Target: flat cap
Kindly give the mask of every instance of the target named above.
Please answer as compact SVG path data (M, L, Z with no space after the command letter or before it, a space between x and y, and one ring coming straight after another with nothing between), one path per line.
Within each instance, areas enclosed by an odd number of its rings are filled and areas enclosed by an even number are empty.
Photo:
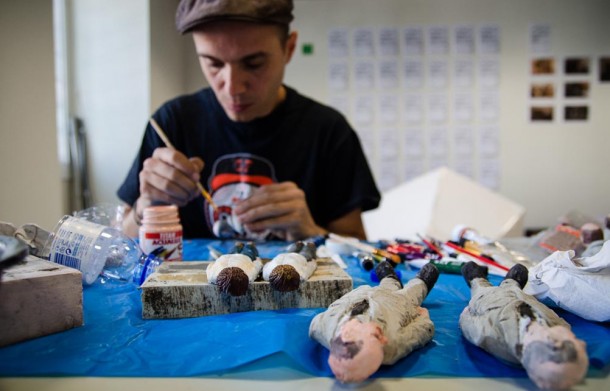
M231 20L270 24L288 25L293 19L293 0L181 0L176 13L176 28L181 34L185 34L202 25L210 22L222 20Z

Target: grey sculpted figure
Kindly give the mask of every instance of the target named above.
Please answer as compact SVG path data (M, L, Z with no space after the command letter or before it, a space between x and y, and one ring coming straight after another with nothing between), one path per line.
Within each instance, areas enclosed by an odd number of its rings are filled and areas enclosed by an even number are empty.
M309 335L330 350L329 364L338 381L349 383L362 382L378 370L382 364L391 365L414 350L427 344L434 336L434 325L427 310L421 304L436 282L439 272L433 264L426 264L415 277L403 286L389 262L385 261L378 264L375 270L380 281L379 286L361 286L346 294L331 304L327 310L317 315L310 323Z
M584 341L577 339L571 330L570 325L549 308L534 297L523 292L523 288L528 280L528 269L520 264L513 266L499 286L493 286L487 279L487 268L470 261L462 269L462 273L471 290L471 300L460 316L459 324L465 338L472 343L504 361L523 366L531 380L541 389L565 390L580 382L585 375L588 367L588 359Z

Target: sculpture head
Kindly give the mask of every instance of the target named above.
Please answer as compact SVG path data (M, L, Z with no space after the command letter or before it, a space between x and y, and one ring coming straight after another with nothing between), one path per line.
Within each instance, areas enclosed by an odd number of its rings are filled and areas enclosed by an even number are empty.
M352 319L343 325L335 338L331 341L329 361L329 364L336 378L343 383L354 383L361 382L365 380L378 370L382 363L384 358L383 347L387 343L387 339L379 325L373 322L363 323L356 319Z
M521 361L531 380L541 389L565 390L580 382L586 374L588 366L588 359L585 342L576 338L572 331L563 326L546 327L533 322L528 328L524 337Z

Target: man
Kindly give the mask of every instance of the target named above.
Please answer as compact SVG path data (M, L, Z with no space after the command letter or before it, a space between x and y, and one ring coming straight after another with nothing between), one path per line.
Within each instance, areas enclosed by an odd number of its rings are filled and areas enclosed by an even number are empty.
M185 237L211 237L215 231L216 236L247 238L276 238L294 240L333 232L365 239L361 212L378 206L380 197L356 134L342 116L334 110L302 96L282 83L284 71L296 47L297 33L288 31L292 18L292 0L196 0L180 2L176 17L177 28L182 33L192 33L201 68L211 87L192 95L177 98L163 105L153 116L166 133L176 150L167 148L149 125L146 130L140 151L118 195L128 206L123 228L130 235L136 235L144 208L155 203L178 204ZM195 184L199 181L210 190L216 209L203 199Z

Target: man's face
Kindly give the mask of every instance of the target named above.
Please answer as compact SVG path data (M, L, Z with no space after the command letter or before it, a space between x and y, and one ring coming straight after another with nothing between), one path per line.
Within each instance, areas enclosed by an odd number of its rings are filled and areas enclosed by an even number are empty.
M192 34L202 70L205 76L228 117L233 121L246 122L268 115L285 98L285 91L282 85L285 66L289 61L296 45L296 33L292 33L285 43L281 42L278 26L241 22L222 21L209 24Z

